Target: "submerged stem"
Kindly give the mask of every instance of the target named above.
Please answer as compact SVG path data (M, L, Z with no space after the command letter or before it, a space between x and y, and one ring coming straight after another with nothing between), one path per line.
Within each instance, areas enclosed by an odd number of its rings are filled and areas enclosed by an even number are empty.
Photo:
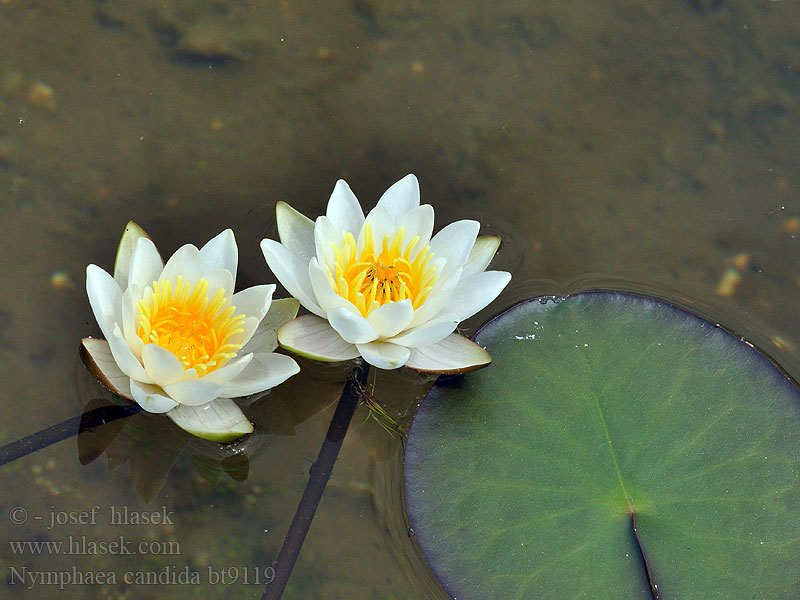
M316 460L296 512L274 565L274 577L265 587L261 600L278 600L282 595L295 564L317 508L330 476L367 379L369 366L359 358L348 378Z
M0 466L16 460L63 440L77 435L83 431L122 418L128 417L141 412L141 407L137 404L131 403L123 405L104 406L73 417L42 430L0 447Z

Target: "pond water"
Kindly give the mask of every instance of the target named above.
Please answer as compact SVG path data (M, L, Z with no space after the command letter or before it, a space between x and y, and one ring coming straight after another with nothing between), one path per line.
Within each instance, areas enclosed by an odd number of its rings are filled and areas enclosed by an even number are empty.
M413 171L420 180L423 201L435 206L437 229L456 219L473 218L504 241L492 267L514 273L512 283L492 306L463 325L470 334L486 319L525 297L600 288L633 290L666 298L719 322L772 355L791 376L800 378L800 269L800 12L787 0L689 0L495 3L358 0L325 2L232 0L82 1L0 0L0 248L5 285L0 289L1 438L8 442L74 416L102 392L87 376L76 351L81 337L100 334L83 289L87 263L111 269L117 242L129 218L144 226L165 256L188 241L199 245L229 226L235 231L240 251L238 288L274 280L257 246L263 237L276 238L275 203L281 199L311 217L322 213L336 179L345 178L367 209L392 182ZM4 597L134 598L260 597L266 568L276 557L330 420L347 368L302 363L303 373L276 389L255 408L262 434L247 443L247 462L182 436L157 418L144 416L110 438L60 442L1 469ZM443 597L406 531L402 500L402 439L387 433L360 407L284 598L367 598L380 600ZM371 393L401 425L408 425L431 379L401 371L377 374ZM62 588L17 578L25 573L60 572L74 579ZM62 541L61 549L7 543Z

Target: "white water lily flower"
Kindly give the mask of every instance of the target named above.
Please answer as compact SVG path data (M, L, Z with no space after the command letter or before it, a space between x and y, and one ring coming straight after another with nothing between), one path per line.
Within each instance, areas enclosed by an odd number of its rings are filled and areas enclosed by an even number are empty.
M167 414L176 424L193 434L219 442L227 442L253 431L252 425L231 398L251 395L278 385L300 370L291 357L274 353L277 327L295 316L299 305L294 299L271 301L275 285L258 285L233 294L238 261L238 250L232 230L225 230L199 249L189 244L178 249L165 265L154 244L139 226L132 222L126 227L117 253L113 277L97 265L88 265L86 284L90 305L106 340L87 338L81 342L87 363L99 379L119 396L134 400L147 412Z
M492 360L484 349L454 332L457 324L487 306L510 281L510 273L485 270L501 243L498 236L477 237L480 223L468 219L452 223L433 236L434 212L430 205L420 205L419 185L415 176L410 174L389 188L366 218L354 194L343 180L337 181L325 213L313 222L281 201L276 208L280 243L265 238L260 244L269 267L283 285L312 315L304 315L286 324L277 332L280 345L298 354L321 361L342 361L362 356L368 363L387 370L405 366L422 371L457 374L484 366Z

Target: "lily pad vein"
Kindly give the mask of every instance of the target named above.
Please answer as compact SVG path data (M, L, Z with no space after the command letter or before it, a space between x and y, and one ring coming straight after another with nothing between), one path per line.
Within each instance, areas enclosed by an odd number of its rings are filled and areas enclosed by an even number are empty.
M632 502L624 484L616 455L611 438L602 409L598 395L596 391L596 382L592 372L590 362L584 351L584 357L587 375L592 384L590 387L598 414L606 439L619 484L624 496L629 513L633 509Z

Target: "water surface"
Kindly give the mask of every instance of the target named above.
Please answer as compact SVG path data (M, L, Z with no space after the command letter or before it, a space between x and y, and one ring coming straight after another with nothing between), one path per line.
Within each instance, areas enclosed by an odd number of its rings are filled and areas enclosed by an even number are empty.
M128 219L139 221L166 256L187 241L200 245L226 227L234 228L240 250L239 287L274 281L257 246L262 237L276 237L274 206L281 199L311 217L322 213L336 179L344 177L368 209L393 181L412 171L420 178L423 201L435 205L437 229L458 218L478 219L484 233L501 234L505 242L493 265L514 273L513 282L492 308L467 322L465 332L524 297L602 287L641 291L673 300L727 326L774 356L793 377L800 376L798 301L800 146L800 14L789 1L691 0L560 2L506 1L478 10L473 2L330 1L326 3L216 0L56 2L4 0L0 4L0 243L5 284L0 289L0 363L2 434L9 441L79 413L98 391L86 379L76 351L81 337L99 334L82 287L88 262L111 268L117 242ZM5 524L0 554L7 581L3 597L138 598L259 597L258 570L274 561L328 423L345 371L303 363L305 374L278 388L258 412L264 434L252 449L244 482L241 464L224 471L206 449L143 424L116 438L114 448L83 467L74 438L19 461L0 472L4 493L0 514ZM437 598L437 593L405 532L402 510L402 443L390 437L361 410L348 437L285 598ZM178 542L157 552L37 555L29 549L16 555L7 541L68 541L69 536L87 541ZM378 376L373 393L399 421L408 423L429 381L401 371ZM7 584L12 566L39 571L113 573L116 583L41 587ZM123 524L111 521L110 507L170 515L171 523ZM165 570L176 577L163 585L123 582L124 574L160 574ZM177 578L183 571L198 573L202 582L183 584ZM16 525L9 515L22 506L29 518ZM48 529L50 515L62 513L68 522ZM78 521L97 504L95 523Z

